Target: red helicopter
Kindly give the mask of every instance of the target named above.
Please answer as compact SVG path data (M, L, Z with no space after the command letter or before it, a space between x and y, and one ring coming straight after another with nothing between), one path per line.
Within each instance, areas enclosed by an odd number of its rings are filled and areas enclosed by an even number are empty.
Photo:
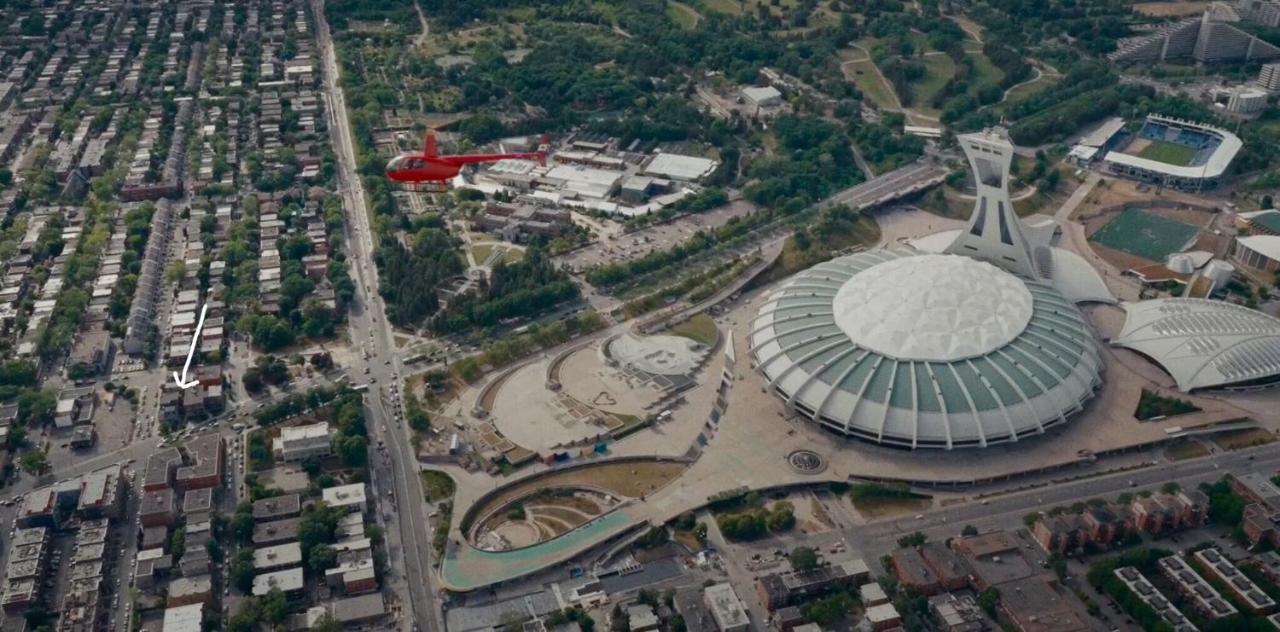
M386 175L392 181L408 184L423 184L443 186L460 172L463 166L470 164L495 162L506 159L535 159L541 164L545 166L548 146L545 135L537 151L520 153L439 155L434 132L428 131L422 153L401 154L391 159L386 166Z

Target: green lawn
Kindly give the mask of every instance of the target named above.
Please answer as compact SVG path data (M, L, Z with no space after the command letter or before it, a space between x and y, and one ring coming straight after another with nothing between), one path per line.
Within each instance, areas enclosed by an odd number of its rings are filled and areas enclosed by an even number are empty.
M931 104L932 98L942 90L955 74L955 63L947 54L929 54L922 57L927 73L924 79L911 85L914 99L913 108L921 112L932 115L937 115L938 111Z
M1131 254L1155 262L1163 262L1171 254L1179 251L1190 243L1199 230L1194 226L1134 208L1127 208L1091 236L1090 240L1110 248Z
M448 499L452 497L456 487L455 483L451 477L443 472L432 470L428 470L420 472L424 490L424 494L428 502L435 502Z
M524 251L516 248L507 247L504 250L501 260L508 264L516 263L523 259Z
M483 265L491 255L496 244L490 243L472 243L472 253L477 265Z
M859 91L874 103L878 108L891 110L897 109L898 105L892 88L878 73L873 62L868 59L852 62L847 67L850 75Z
M970 81L971 88L971 92L975 92L979 89L985 86L999 84L1004 78L1004 72L994 65L985 55L979 52L971 52L967 55L973 60L974 74Z
M671 2L667 4L667 15L678 25L683 29L688 30L692 30L696 28L699 16L693 8L678 2Z
M1178 166L1188 166L1197 153L1196 149L1179 144L1158 140L1151 140L1149 145L1141 150L1138 155L1143 158Z
M669 329L669 333L688 338L705 345L710 346L718 340L718 330L713 318L705 314L697 314L689 319Z
M1018 86L1009 91L1003 104L1014 104L1026 99L1050 87L1059 81L1060 77L1043 74L1035 80Z

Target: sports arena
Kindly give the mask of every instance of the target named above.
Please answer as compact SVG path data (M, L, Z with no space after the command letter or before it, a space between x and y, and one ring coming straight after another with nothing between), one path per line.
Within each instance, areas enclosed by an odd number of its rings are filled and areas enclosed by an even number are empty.
M1207 125L1153 114L1148 116L1140 130L1116 149L1107 153L1104 159L1106 169L1112 174L1177 189L1194 191L1216 186L1242 147L1242 141L1232 133Z

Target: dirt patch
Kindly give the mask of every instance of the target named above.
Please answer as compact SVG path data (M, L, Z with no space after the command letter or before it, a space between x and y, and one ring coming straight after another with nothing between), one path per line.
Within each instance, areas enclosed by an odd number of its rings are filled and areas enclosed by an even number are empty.
M853 502L855 508L868 520L873 520L913 514L929 509L932 503L931 499L909 498L891 498L877 497L863 499Z
M1190 439L1182 438L1171 443L1164 451L1165 457L1172 461L1177 461L1205 456L1209 454L1208 448L1203 444L1198 441Z
M1221 433L1212 437L1212 441L1223 450L1232 451L1273 442L1277 439L1275 435L1265 429L1255 428Z

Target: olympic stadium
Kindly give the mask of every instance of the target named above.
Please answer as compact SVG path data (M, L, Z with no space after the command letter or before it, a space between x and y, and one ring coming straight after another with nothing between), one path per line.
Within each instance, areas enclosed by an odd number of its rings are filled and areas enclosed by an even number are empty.
M1096 269L1076 253L1055 246L1061 232L1054 221L1025 224L1013 211L1007 188L1013 148L1001 130L958 136L970 164L977 193L973 212L965 227L906 242L899 247L847 255L805 270L767 293L746 334L752 366L789 412L836 434L885 446L908 449L985 447L1018 441L1063 425L1103 388L1107 360L1101 337L1079 305L1117 303ZM1172 298L1123 304L1124 329L1108 341L1113 347L1131 350L1169 375L1180 390L1257 388L1280 380L1280 319L1217 301ZM1212 161L1228 139L1204 136L1171 120L1159 119L1143 127L1151 146L1191 161Z

